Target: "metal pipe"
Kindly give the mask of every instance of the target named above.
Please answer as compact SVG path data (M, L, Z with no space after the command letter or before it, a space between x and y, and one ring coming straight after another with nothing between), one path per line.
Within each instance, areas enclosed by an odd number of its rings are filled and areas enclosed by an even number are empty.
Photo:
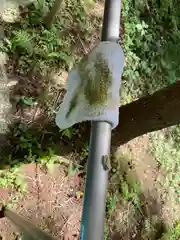
M30 222L17 214L14 212L6 208L3 208L1 211L1 216L2 214L4 215L0 217L6 217L10 219L13 223L19 230L23 235L23 239L30 240L56 240L49 235L49 234L44 232L38 228Z
M119 38L120 25L121 7L121 0L106 0L105 3L104 16L102 33L101 40L104 41L117 41Z
M105 216L106 196L106 192L108 181L108 170L104 168L103 163L103 156L109 155L110 151L111 133L111 125L106 122L91 122L91 133L89 151L86 182L84 202L82 218L81 227L80 240L104 240L104 220ZM103 25L101 41L117 41L119 38L120 20L121 4L121 0L106 0L105 4Z
M86 183L84 204L82 220L81 228L81 232L80 239L83 240L90 240L95 239L99 240L103 239L104 225L104 218L106 199L106 188L108 181L108 171L104 168L103 163L103 155L109 155L110 144L111 136L111 125L106 122L92 122L91 130L90 147L90 151L88 161L87 174Z

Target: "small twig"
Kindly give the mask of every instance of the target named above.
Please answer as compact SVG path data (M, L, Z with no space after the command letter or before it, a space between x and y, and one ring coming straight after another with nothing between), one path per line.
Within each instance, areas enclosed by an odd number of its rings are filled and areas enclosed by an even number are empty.
M78 33L77 35L79 40L84 50L84 53L87 54L88 52L88 51L83 42Z
M39 105L37 104L33 115L31 121L33 123L35 119Z
M61 230L60 233L61 236L63 232L70 219L72 218L73 214L73 212L68 218Z

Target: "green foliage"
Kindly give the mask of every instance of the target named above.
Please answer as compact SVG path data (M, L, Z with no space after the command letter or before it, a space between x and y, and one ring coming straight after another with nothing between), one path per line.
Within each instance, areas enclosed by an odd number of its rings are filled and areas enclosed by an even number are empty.
M136 1L127 0L122 2L123 4L122 12L123 36L123 48L126 56L124 76L124 88L122 92L123 100L125 103L145 94L150 93L164 86L174 82L180 77L180 64L179 43L180 38L179 29L180 31L179 5L177 1L160 1L156 0L144 1L140 0Z
M70 141L74 135L76 135L78 130L76 130L76 129L72 127L70 128L60 130L61 135L64 137L68 138Z
M10 42L12 44L6 45L10 48L8 49L13 52L18 51L25 51L23 52L30 54L31 56L33 49L33 44L31 35L26 31L24 30L18 29L20 30L16 30L12 32L12 38Z
M69 0L63 2L63 9L58 13L52 26L47 29L43 24L43 20L53 3L53 1L47 0L33 0L31 4L25 4L20 6L20 10L21 14L16 22L12 23L2 23L4 30L3 46L1 43L0 49L8 54L12 64L12 62L16 64L12 67L14 74L27 76L29 81L27 84L31 82L31 77L40 81L39 87L42 92L40 96L36 97L26 94L18 97L18 107L25 107L26 104L30 108L38 103L42 108L46 108L48 103L48 110L54 108L48 102L53 102L48 94L47 78L61 69L65 68L67 69L71 67L73 62L79 58L79 54L75 56L73 50L73 49L77 48L77 40L79 44L81 44L80 39L83 36L86 41L92 34L94 25L99 24L94 22L93 25L89 20L90 16L86 12L85 6L89 5L91 1L73 1ZM47 153L47 162L52 165L52 157L48 157L49 152L44 153L41 144L44 139L43 133L35 130L30 130L28 124L21 123L13 128L11 142L14 147L12 150L11 166L15 164L19 161L30 162L35 162L40 161L42 155ZM79 136L78 130L74 128L72 128L61 131L61 139L70 140L77 135ZM83 148L83 154L87 156L87 151ZM49 145L55 145L53 143Z
M40 163L43 170L48 171L51 173L53 173L54 169L55 169L57 164L62 164L67 167L67 174L69 177L72 176L77 173L81 171L79 170L82 170L82 166L78 164L74 161L72 161L64 157L57 155L54 148L53 147L49 147L46 151L40 151L38 155L37 157L36 155L36 162Z
M145 219L144 220L143 229L142 227L141 234L141 239L145 240L148 239L158 239L160 240L163 233L166 232L166 228L164 224L160 218L156 215L152 215Z
M37 105L37 103L35 99L31 97L21 96L20 99L21 100L23 104L30 106Z
M126 0L122 2L123 6L122 11L122 44L125 54L125 65L121 95L121 101L124 103L130 102L140 97L153 92L163 87L173 83L180 79L180 45L180 14L179 16L180 6L178 1L167 0L163 1L153 0L148 1L140 0L134 1ZM152 143L151 150L157 161L160 169L165 173L165 181L162 183L162 179L158 179L160 184L173 193L178 203L180 191L179 188L180 176L179 178L180 164L179 160L180 134L179 125L159 132L150 134L150 138Z
M104 228L104 240L108 240L109 232L108 224L106 220L105 219Z
M170 229L166 234L165 233L161 240L178 240L180 237L180 224L179 222L175 224L174 225L171 229L170 227Z
M113 192L115 193L108 192L107 196L106 207L106 211L109 216L115 211L117 202L118 202L118 192Z
M25 74L29 71L36 71L44 75L45 75L55 68L68 68L72 66L72 63L76 57L74 57L71 50L74 43L74 39L72 33L76 28L80 29L80 33L87 34L90 29L88 18L86 18L86 13L82 1L64 1L64 5L60 15L56 17L55 22L50 29L46 29L43 25L43 18L49 10L52 5L52 1L46 0L34 0L28 9L22 10L22 15L20 20L17 24L9 25L6 30L7 34L4 40L4 46L1 48L13 56L18 56L17 63L21 73Z
M79 168L76 166L74 166L71 162L68 167L68 176L70 177L74 175L79 172Z
M83 149L82 147L81 155L85 158L87 158L89 153L89 146L88 142L85 142Z
M36 70L45 74L47 73L47 67L55 67L60 65L61 63L64 67L68 66L68 61L69 63L70 58L67 52L65 51L66 47L66 42L65 45L58 35L58 31L55 27L50 30L46 30L42 25L36 29L32 29L31 27L28 27L24 30L19 29L12 32L11 37L4 43L8 43L6 46L7 51L12 54L16 53L21 55L18 60L19 66L22 72L26 70L24 69L31 71L36 62ZM25 56L23 55L23 51L27 55ZM63 51L62 53L62 49L64 49Z
M172 189L176 196L176 200L179 202L180 201L179 197L180 193L179 185L180 179L179 171L180 173L180 161L179 163L180 156L180 152L179 147L180 141L178 141L178 140L180 136L180 131L179 127L173 127L168 129L163 132L158 132L151 134L152 138L152 153L155 157L158 163L160 168L166 171L165 177L166 181L163 183L166 187L170 187Z
M0 173L0 187L5 188L12 187L12 188L22 192L26 192L27 190L27 185L22 174L20 172L20 167L17 165L16 167L9 169L5 170L1 170Z
M123 103L129 102L141 96L155 91L160 88L176 81L180 76L180 35L179 31L180 21L179 12L180 8L178 1L138 0L136 1L126 0L122 2L123 6L122 11L122 44L125 54L125 69L124 71L121 98ZM47 29L42 24L43 18L49 10L52 5L53 1L47 0L34 0L32 5L28 7L27 11L22 11L22 15L17 23L13 24L6 24L5 29L5 37L3 46L1 46L1 50L5 51L11 58L16 60L16 68L19 74L27 75L28 72L39 73L44 76L48 74L55 69L64 68L69 69L80 54L72 50L77 47L78 38L81 38L88 43L92 41L92 36L101 26L97 19L93 22L86 13L85 5L88 9L89 1L70 0L64 1L63 9L56 18L54 23L51 28ZM43 151L41 146L42 136L29 130L28 126L24 124L20 124L14 130L14 142L15 148L12 153L7 162L11 165L17 164L20 157L26 162L37 162L49 170L53 170L54 164L64 162L56 155L53 146ZM166 184L171 187L177 196L180 194L179 189L179 176L180 166L179 162L180 134L179 128L168 129L168 132L158 135L152 134L153 153L158 161L160 167L167 170ZM141 206L139 196L140 191L139 186L134 180L130 182L122 177L120 170L113 166L113 172L121 176L118 176L117 189L118 185L122 198L128 205L131 201L139 212ZM3 187L13 186L19 188L26 189L22 175L17 176L16 171L17 167L10 170L0 172L0 186ZM110 216L116 209L118 200L120 196L119 192L115 191L109 191L107 199L107 215ZM62 137L69 141L79 134L77 130L73 128L60 131ZM179 239L179 223L163 237L163 240L170 239L170 240ZM22 96L19 101L25 105L31 106L36 104L36 99L32 97ZM71 176L79 171L79 168L70 162L65 162L68 167L68 176ZM85 145L81 153L86 158L88 154L88 149ZM106 225L105 230L107 239L108 230Z
M40 142L37 136L31 132L30 132L27 124L20 123L19 126L18 124L14 130L14 133L13 133L15 141L16 147L15 152L19 152L19 151L23 152L24 155L28 155L32 152L37 152L40 147Z
M135 182L131 184L133 185L128 185L126 181L122 182L121 187L120 186L121 190L123 199L128 202L132 202L136 208L140 210L141 206L140 200L139 198L140 188L138 184Z
M53 172L55 168L57 163L60 163L58 158L53 149L52 148L48 148L47 151L43 152L40 152L38 157L37 157L36 161L41 164L42 169L46 171L47 173L48 169L50 173L54 173Z

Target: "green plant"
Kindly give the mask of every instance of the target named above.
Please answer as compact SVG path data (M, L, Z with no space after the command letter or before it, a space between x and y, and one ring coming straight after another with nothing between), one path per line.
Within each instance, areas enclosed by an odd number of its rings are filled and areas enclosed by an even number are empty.
M107 195L106 207L106 211L109 216L115 211L117 202L118 202L118 192L110 193L109 191Z
M27 185L24 179L24 177L20 172L20 168L18 165L10 169L5 170L1 170L0 173L0 187L6 188L11 187L14 189L15 189L22 192L26 192L27 190Z
M79 26L82 32L88 33L89 26L87 26L89 23L88 19L85 17L86 13L82 1L73 1L73 5L71 1L65 1L63 9L59 17L57 14L56 20L53 25L48 30L43 26L42 21L44 16L52 5L52 1L45 0L41 1L34 1L29 7L29 9L26 9L27 13L23 15L23 17L20 22L16 25L8 25L8 34L4 41L4 46L1 48L12 55L18 54L18 58L19 68L21 69L21 73L27 73L27 71L32 71L32 69L37 71L44 75L61 65L61 68L67 68L72 65L72 61L74 61L71 50L71 46L73 38L69 37L73 34L68 35L62 33L68 28L73 28L72 23L77 26Z
M37 101L32 97L21 96L20 99L23 104L30 106L37 105Z
M164 234L164 235L161 240L178 240L180 237L180 223L178 222L179 223L174 224L174 226L170 228L168 232Z
M17 51L21 52L22 50L26 52L30 55L31 55L33 51L33 46L34 48L33 44L32 37L26 30L24 30L18 29L20 30L16 30L12 32L11 45L9 43L9 46L7 47L9 47L11 52Z
M90 16L88 7L89 1L70 0L64 1L63 10L57 15L53 24L49 29L45 28L42 23L45 16L52 5L53 1L47 0L34 0L32 4L23 13L18 22L14 24L5 24L5 38L0 49L9 55L11 62L16 63L13 67L13 74L20 76L27 76L31 81L31 77L41 81L41 84L47 88L46 76L60 68L69 69L75 61L79 59L93 41L95 35L96 39L101 26L99 19ZM178 1L136 0L138 1L124 0L122 10L121 27L121 44L125 53L125 69L124 71L121 98L121 102L126 103L146 94L151 93L164 86L173 83L178 79L180 74L179 33L180 20L179 15L179 5ZM53 147L42 150L41 142L42 140L42 134L33 133L26 124L21 124L14 129L13 137L15 145L12 155L7 162L11 165L17 164L18 160L25 160L25 162L38 162L46 168L52 170L56 163L64 162L57 156ZM178 126L173 129L169 129L169 133L163 132L160 136L152 135L153 154L155 155L160 168L165 169L167 174L166 180L166 184L172 188L178 197L179 193L179 162L180 132ZM138 184L126 180L122 175L118 176L117 187L120 183L120 190L122 194L122 198L128 203L132 202L136 208L141 209L139 196L140 190ZM2 172L2 186L15 185L20 186L22 179L17 179L13 172L8 170ZM108 194L107 205L107 216L111 215L116 208L119 196L119 193L113 191ZM62 136L68 141L75 137L78 133L76 129L72 128L60 131ZM36 104L36 98L29 96L20 96L20 102L29 106ZM71 176L79 171L79 166L67 160L68 170L68 175ZM52 101L47 92L43 91L43 104ZM86 158L88 154L88 150L85 145L80 153ZM178 236L177 229L171 231L171 236ZM120 175L120 169L113 166L113 171Z
M125 103L127 98L131 95L131 100L135 99L145 94L153 92L159 88L171 83L177 80L180 72L179 63L180 60L179 55L179 48L176 43L178 42L179 36L179 24L180 20L178 15L179 9L177 1L172 4L172 0L170 1L159 2L155 0L147 1L140 1L142 0L134 1L127 0L122 2L123 5L122 10L122 20L123 30L122 43L126 58L125 63L124 76L123 80L125 84L125 88L123 90L123 100Z
M16 147L15 152L23 151L24 153L24 155L28 155L33 152L37 152L40 147L40 142L36 135L33 134L30 130L27 124L21 123L19 125L18 124L14 130L13 136L15 140Z
M55 164L59 163L57 158L55 154L53 149L52 148L48 148L50 149L46 149L48 150L44 152L40 152L38 161L41 165L42 169L46 171L49 170L51 172L53 172L55 167Z
M36 155L36 162L37 162L41 165L42 169L46 171L46 172L49 171L52 173L56 167L57 164L62 164L67 167L67 174L68 176L72 176L75 174L80 172L81 169L82 171L82 166L76 163L71 161L71 160L64 157L60 156L55 153L55 149L53 147L49 147L46 151L42 152L42 150L37 157Z
M139 0L135 1L126 0L122 2L122 17L121 21L122 27L122 45L125 55L125 65L123 77L123 82L121 90L121 102L128 103L135 100L140 97L150 93L152 93L160 88L176 82L180 76L180 58L179 49L180 27L179 8L178 1L167 0L163 1L152 0L148 1ZM165 188L168 193L166 194L173 194L175 200L179 203L179 185L180 179L178 174L180 170L179 158L180 136L179 125L165 130L150 134L149 137L151 141L151 151L153 156L155 156L159 169L165 173L165 180L157 179L161 186ZM124 188L125 195L129 195L129 190L126 185Z
M175 141L176 137L178 139L180 135L178 127L173 127L163 132L152 133L151 135L152 139L151 138L152 146L152 153L155 157L158 163L159 167L165 171L166 171L165 180L163 183L161 182L166 188L169 187L172 189L176 197L176 201L179 202L179 196L180 192L179 188L180 176L179 177L180 165L179 160L180 156L179 145L179 141ZM174 136L173 132L178 134Z
M79 172L79 167L75 166L71 163L70 163L68 167L68 176L70 177L74 175Z
M143 240L150 239L158 239L160 240L161 236L166 232L166 228L161 218L160 218L156 215L151 215L153 216L148 216L148 217L144 219L142 231L141 229L141 237Z
M109 232L108 223L109 222L105 221L104 226L104 240L108 240Z
M138 184L137 183L133 183L130 185L128 185L128 183L124 181L125 182L122 182L120 187L122 194L122 198L126 201L128 202L132 202L137 209L139 210L141 209L141 205L140 198L139 199L140 188Z
M77 130L74 128L73 127L69 128L60 130L61 135L68 138L70 140L71 140L73 136L77 134Z
M84 146L81 151L81 155L85 158L88 157L89 151L89 146L87 142L84 144Z

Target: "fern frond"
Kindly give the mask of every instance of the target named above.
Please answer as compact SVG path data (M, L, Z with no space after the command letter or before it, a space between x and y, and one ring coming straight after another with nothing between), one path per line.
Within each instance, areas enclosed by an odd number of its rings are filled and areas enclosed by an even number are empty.
M30 53L33 51L33 43L31 35L26 31L24 30L17 30L19 31L14 31L13 34L14 35L12 39L11 40L12 44L12 48L13 50L20 49L26 50L29 54Z

